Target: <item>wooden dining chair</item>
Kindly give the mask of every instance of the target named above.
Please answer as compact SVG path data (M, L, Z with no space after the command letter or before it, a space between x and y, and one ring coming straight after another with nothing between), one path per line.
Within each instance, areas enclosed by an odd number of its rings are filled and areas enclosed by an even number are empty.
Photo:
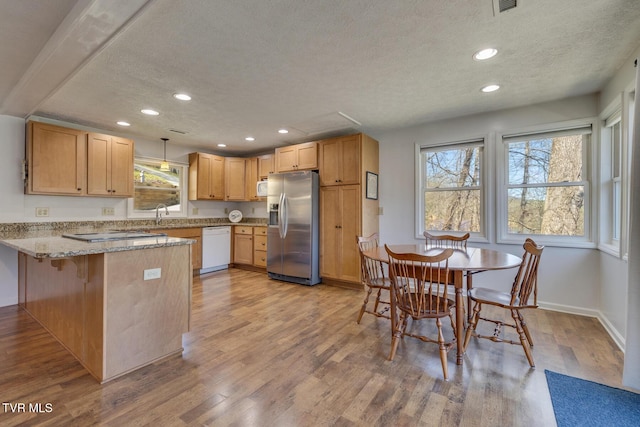
M465 351L472 336L488 339L495 342L503 342L522 346L531 368L535 366L531 350L533 343L531 335L520 310L533 308L537 308L537 274L540 259L544 246L539 246L531 239L527 239L523 245L524 251L522 261L509 293L486 288L474 288L468 292L468 296L474 303L473 313L466 332L463 347ZM503 308L509 311L514 323L510 324L503 321L480 316L483 305L490 305ZM480 335L475 331L479 320L491 322L496 325L492 336ZM502 338L503 326L507 326L515 329L519 338L519 342Z
M455 250L460 250L467 251L467 242L470 236L468 232L460 236L447 234L434 235L425 230L423 234L426 240L427 246L439 248L451 248ZM465 271L467 293L472 287L472 275L477 272ZM470 320L471 306L471 302L467 297L466 311L467 313L466 320ZM451 288L450 293L454 292Z
M356 236L356 241L359 248L361 267L361 279L365 292L364 300L357 318L357 323L359 324L365 312L375 316L390 319L391 317L390 308L390 301L382 299L382 293L386 290L388 298L391 285L389 278L385 276L382 262L366 256L363 252L369 249L374 249L378 247L379 235L375 233L368 237L360 236ZM376 297L372 308L368 307L370 295L376 289ZM380 310L380 304L384 306Z
M439 235L434 235L424 230L423 234L426 239L427 244L433 247L449 248L461 250L467 250L467 242L470 236L468 232L461 236L445 234Z
M405 336L413 337L425 342L438 343L444 379L448 380L447 357L447 352L455 346L456 328L453 314L455 309L454 299L450 299L445 278L449 275L448 260L453 253L453 249L448 248L435 255L421 255L413 253L394 253L385 244L385 249L389 257L389 269L393 295L392 299L398 318L394 326L389 360L393 360L400 340ZM407 330L408 318L412 319L411 330L417 330L417 322L426 319L435 319L438 335L435 339L422 334L412 332ZM444 317L449 317L453 331L453 339L445 341L442 328L442 321Z

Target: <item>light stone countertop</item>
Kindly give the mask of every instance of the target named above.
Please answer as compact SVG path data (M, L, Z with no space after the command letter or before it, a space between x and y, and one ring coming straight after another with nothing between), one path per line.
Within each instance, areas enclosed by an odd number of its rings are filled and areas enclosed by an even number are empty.
M175 246L196 243L193 239L175 238L166 236L156 237L98 242L87 242L63 237L59 236L33 237L14 239L1 239L0 243L36 258L64 258L84 255L133 250L159 248L157 247Z
M62 237L65 233L79 233L134 230L147 230L151 232L158 229L185 228L196 228L235 225L248 226L266 226L266 221L231 223L225 218L213 218L209 219L198 219L164 220L159 224L149 220L93 221L50 222L36 223L0 223L0 244L7 246L37 258L61 258L92 254L143 249L190 244L195 244L196 240L168 236L100 242L88 242Z

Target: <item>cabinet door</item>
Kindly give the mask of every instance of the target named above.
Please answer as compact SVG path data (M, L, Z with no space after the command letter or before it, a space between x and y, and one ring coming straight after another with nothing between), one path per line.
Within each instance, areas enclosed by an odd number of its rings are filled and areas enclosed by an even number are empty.
M361 174L360 168L361 162L361 150L360 135L351 135L353 136L345 137L340 139L340 184L361 184L360 180Z
M35 122L29 122L27 131L28 184L26 190L27 194L54 194L77 195L86 194L86 132Z
M246 264L250 265L253 264L253 236L248 234L234 234L234 255L233 262L239 264Z
M321 223L320 260L321 276L340 280L356 282L360 281L360 264L355 237L360 234L361 227L360 186L356 185L338 186L324 187L320 189Z
M87 194L92 195L122 197L133 197L133 141L108 135L90 133L87 137Z
M257 196L256 185L259 179L259 160L256 156L252 158L246 159L246 171L245 175L246 187L246 200L253 201L262 200Z
M189 156L190 169L189 170L189 200L224 200L224 157L203 153L191 153Z
M320 193L320 276L330 278L339 278L339 269L340 257L339 248L340 244L339 239L340 234L338 227L341 222L341 215L340 194L339 187L321 187Z
M360 184L360 159L361 155L359 134L346 137L337 138L321 141L319 144L319 153L320 185L324 186L337 185Z
M111 136L94 133L87 134L87 194L92 195L107 196L111 195L111 165L112 161L111 142Z
M246 199L246 183L245 178L246 166L246 159L242 158L233 158L227 157L224 162L225 174L225 178L224 180L226 189L225 194L225 200L241 201Z
M111 195L115 197L133 197L133 175L134 153L134 144L132 140L113 136L111 140Z
M340 247L340 279L345 281L360 282L360 261L355 236L361 234L361 194L359 185L340 186L340 192L341 214L339 231Z
M287 146L285 147L276 148L276 161L275 159L277 172L281 172L292 171L296 169L297 157L297 150L296 146Z
M318 153L317 142L312 142L305 143L296 145L298 152L297 157L296 170L309 170L318 169Z
M220 156L211 155L211 159L210 178L211 199L216 200L224 200L224 176L225 172L224 170L225 158Z
M275 154L269 154L258 157L258 161L259 175L259 179L266 179L270 173L275 173L276 170L275 165Z
M321 141L319 145L319 170L320 186L340 185L341 175L341 142L337 139L330 139L332 140Z

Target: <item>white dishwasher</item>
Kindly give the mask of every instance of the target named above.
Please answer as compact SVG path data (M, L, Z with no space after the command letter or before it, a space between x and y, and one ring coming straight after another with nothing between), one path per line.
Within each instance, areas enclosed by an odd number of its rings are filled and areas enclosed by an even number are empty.
M219 227L206 227L202 229L202 268L200 271L201 274L228 268L230 263L231 233L231 227L227 226L221 226Z

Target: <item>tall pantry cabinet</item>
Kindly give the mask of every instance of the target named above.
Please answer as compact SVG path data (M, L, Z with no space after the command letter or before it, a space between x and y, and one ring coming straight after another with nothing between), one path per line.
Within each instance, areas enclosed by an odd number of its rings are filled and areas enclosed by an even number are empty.
M360 283L360 261L356 239L357 235L367 236L379 232L378 200L366 198L366 172L379 173L378 141L364 134L357 134L319 141L320 209L320 266L322 278L341 282Z

